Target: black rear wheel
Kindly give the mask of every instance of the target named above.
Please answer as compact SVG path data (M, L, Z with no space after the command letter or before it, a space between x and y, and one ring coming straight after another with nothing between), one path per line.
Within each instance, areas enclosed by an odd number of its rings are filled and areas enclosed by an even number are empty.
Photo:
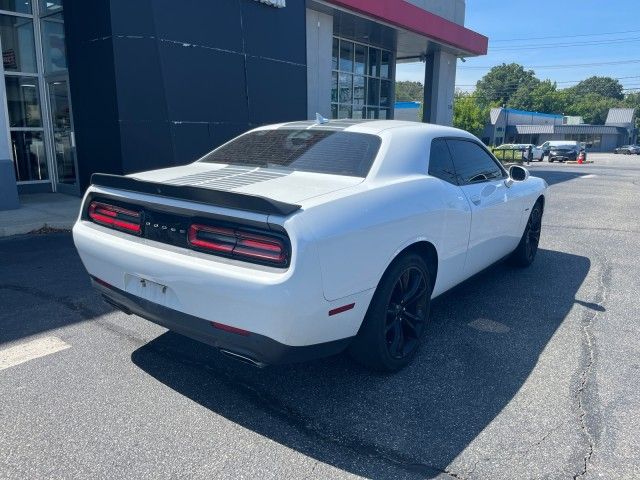
M541 231L542 221L542 206L539 200L532 209L524 233L518 246L510 256L510 262L516 266L525 267L529 266L534 260L538 249Z
M418 254L408 253L399 258L388 268L378 286L359 332L349 349L351 356L360 363L375 370L391 372L399 370L409 363L418 350L424 336L429 315L432 286L430 274L424 260Z

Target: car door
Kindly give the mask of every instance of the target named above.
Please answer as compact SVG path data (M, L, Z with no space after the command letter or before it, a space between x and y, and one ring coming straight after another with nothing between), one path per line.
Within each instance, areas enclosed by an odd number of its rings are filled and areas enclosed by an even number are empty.
M465 278L464 268L466 259L469 234L471 226L471 209L468 201L458 185L457 177L448 146L444 138L436 138L431 141L428 173L439 180L439 190L437 196L440 201L440 208L443 213L439 236L440 242L438 246L439 269L433 294L437 295L459 283Z
M484 148L474 141L465 139L446 139L450 151L460 188L468 200L471 210L471 222L465 266L465 276L473 275L511 252L517 246L523 209L523 198L504 183L508 176L504 168Z

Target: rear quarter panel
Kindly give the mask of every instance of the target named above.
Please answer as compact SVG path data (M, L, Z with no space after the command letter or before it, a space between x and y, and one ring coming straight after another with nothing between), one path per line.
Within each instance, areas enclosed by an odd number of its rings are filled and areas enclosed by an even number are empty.
M363 191L310 209L304 213L304 220L314 234L318 251L325 298L330 301L375 288L385 270L398 253L408 246L419 241L429 241L438 248L444 224L443 211L440 207L442 199L436 195L428 195L432 188L437 189L437 180L424 176L417 176L411 179L382 187Z

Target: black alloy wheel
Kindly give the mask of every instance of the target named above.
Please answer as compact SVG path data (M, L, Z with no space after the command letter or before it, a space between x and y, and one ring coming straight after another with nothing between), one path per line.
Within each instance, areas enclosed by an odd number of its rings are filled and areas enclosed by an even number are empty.
M395 372L407 365L418 351L427 330L433 284L431 280L432 276L423 257L413 252L408 252L396 258L387 269L377 287L359 331L349 347L349 353L357 361L370 369L385 372Z
M410 266L400 274L391 292L386 311L385 336L386 343L389 355L395 359L402 359L412 355L417 347L426 325L428 311L426 307L428 300L427 295L430 290L427 279L422 270L414 266Z
M527 259L531 262L533 261L537 252L540 239L542 220L542 212L539 206L537 204L533 209L529 218L525 235L525 248Z
M517 247L511 255L509 259L511 264L521 267L526 267L532 264L537 254L541 232L543 211L541 202L539 200L532 209L524 232L520 242Z

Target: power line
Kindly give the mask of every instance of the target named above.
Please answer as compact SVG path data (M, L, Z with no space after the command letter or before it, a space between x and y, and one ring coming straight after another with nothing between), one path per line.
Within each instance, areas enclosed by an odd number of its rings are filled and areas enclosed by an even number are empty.
M629 60L606 62L597 62L577 64L565 64L547 65L527 66L522 67L528 69L557 69L574 68L598 66L611 65L617 65L634 63L640 63L640 59L632 59L634 60ZM492 66L458 66L459 69L466 69L489 70L497 66L496 64Z
M494 43L503 42L519 41L538 40L542 40L562 38L566 38L566 35L560 35L558 36L534 37L525 37L508 39L504 39L490 40ZM628 31L606 32L600 33L578 34L572 35L572 37L590 37L611 35L615 34L636 33L640 33L640 30L626 30Z
M560 84L573 83L578 83L585 80L586 79L580 79L582 80L560 81L552 81L552 83ZM640 76L635 76L613 77L608 77L607 75L607 78L611 78L617 80L629 79L633 79L640 78ZM456 86L474 86L477 84L456 84ZM510 83L514 84L519 83L516 81ZM547 80L542 80L545 81Z
M635 42L640 41L640 37L633 37L626 39L613 39L609 40L565 43L555 43L532 45L534 44L520 46L506 47L490 48L490 52L516 51L523 50L545 49L552 48L559 48L595 46L608 45Z

